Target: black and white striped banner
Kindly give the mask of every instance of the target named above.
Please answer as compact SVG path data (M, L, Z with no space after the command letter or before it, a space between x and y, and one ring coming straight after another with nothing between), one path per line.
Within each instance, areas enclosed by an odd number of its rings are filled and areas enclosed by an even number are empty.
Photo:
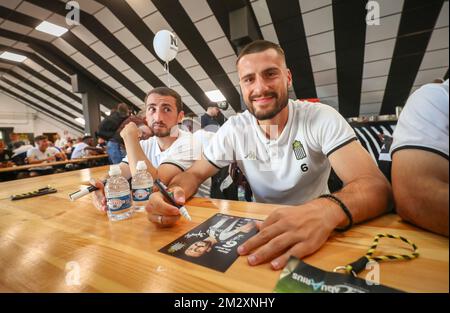
M380 135L392 137L397 121L376 121L378 122L355 123L351 123L351 125L355 131L358 139L363 146L369 153L376 162L384 160L388 160L384 155L385 149L381 152L384 144Z

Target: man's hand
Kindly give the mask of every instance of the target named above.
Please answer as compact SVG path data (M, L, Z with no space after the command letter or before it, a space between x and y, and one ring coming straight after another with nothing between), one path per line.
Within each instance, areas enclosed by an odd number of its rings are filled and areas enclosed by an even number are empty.
M255 222L248 222L248 223L244 225L239 227L239 231L245 233L249 233L252 229L256 227L256 226Z
M49 162L55 162L56 161L56 157L55 156L51 156L47 158L46 161Z
M267 218L264 222L256 222L260 232L248 240L238 248L239 255L248 255L248 263L251 265L257 265L271 260L272 268L276 270L281 269L285 266L290 256L294 256L300 258L311 254L320 248L326 241L338 223L338 209L331 204L328 208L316 203L324 203L320 200L295 207L285 207L277 209L271 214Z
M120 133L120 135L123 139L124 141L133 140L139 140L140 136L141 136L141 132L137 126L134 122L130 122L124 127Z
M154 192L151 196L149 201L146 207L147 212L149 221L158 224L159 226L168 227L174 226L176 222L180 219L180 213L178 208L170 204L160 192ZM168 190L174 194L174 198L177 204L184 205L185 201L185 194L182 188L178 187L175 187Z
M91 179L90 184L98 188L98 190L94 191L92 194L92 200L95 207L100 211L104 213L108 212L107 211L107 204L106 197L104 191L104 187L103 182L99 180Z

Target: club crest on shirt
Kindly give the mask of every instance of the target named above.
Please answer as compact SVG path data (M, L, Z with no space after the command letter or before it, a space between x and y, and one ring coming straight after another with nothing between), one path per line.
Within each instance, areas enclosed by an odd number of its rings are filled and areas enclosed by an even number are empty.
M246 161L247 160L255 161L258 160L256 154L256 152L252 151L250 151L245 157Z
M306 157L306 153L302 144L299 140L295 140L293 143L292 147L297 160L300 160Z

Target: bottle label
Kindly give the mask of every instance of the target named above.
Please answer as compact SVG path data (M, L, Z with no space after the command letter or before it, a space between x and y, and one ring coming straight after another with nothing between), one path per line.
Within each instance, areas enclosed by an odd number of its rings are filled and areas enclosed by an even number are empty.
M131 207L131 195L132 194L128 193L127 194L115 197L108 198L107 201L107 206L109 211L114 213L118 213L118 212L123 210L128 209Z
M151 189L150 187L148 188L139 188L133 189L133 200L136 201L148 201L151 193Z

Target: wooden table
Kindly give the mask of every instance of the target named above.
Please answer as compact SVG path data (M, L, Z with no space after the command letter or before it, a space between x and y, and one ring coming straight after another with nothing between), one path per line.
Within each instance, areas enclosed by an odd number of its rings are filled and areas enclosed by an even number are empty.
M11 172L23 170L26 170L38 167L43 167L60 165L71 164L82 163L88 161L101 159L108 158L108 154L102 154L100 155L86 156L86 157L68 160L45 163L32 164L16 166L3 168L0 168L0 173L7 172Z
M68 292L272 292L281 272L271 270L269 264L251 267L247 263L246 258L240 257L224 274L158 252L159 249L218 212L246 217L263 218L276 207L271 205L196 198L190 201L187 207L192 217L192 222L182 222L176 227L162 230L146 220L146 213L138 213L131 219L118 222L111 222L93 207L89 196L74 202L68 201L68 194L78 189L83 181L106 174L107 166L8 182L0 183L0 291ZM381 263L381 283L399 289L412 292L449 292L449 250L448 239L416 228L402 222L398 216L391 214L355 227L346 233L335 235L315 254L304 259L308 263L326 270L332 270L335 266L347 264L363 255L372 241L374 235L380 232L403 235L418 244L420 257L413 261ZM12 202L7 198L12 193L19 193L46 186L55 186L59 193ZM381 239L380 252L407 252L409 247L397 240ZM73 277L74 264L79 266L80 284L66 284L66 278Z

